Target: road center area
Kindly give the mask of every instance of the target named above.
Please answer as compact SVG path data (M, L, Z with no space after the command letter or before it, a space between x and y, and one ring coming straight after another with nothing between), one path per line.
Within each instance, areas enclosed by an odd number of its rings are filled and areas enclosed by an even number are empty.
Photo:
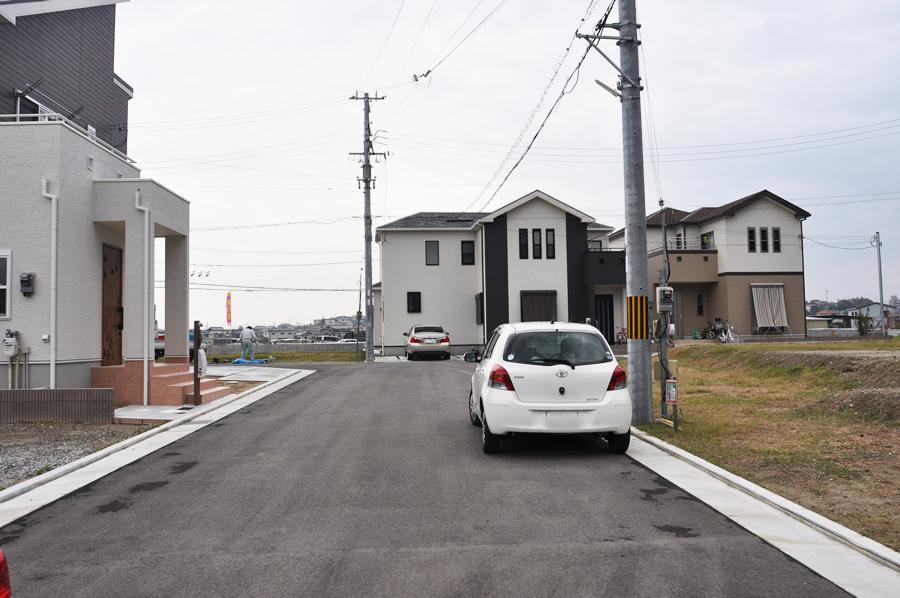
M0 530L0 543L9 558L16 595L152 596L165 595L217 596L236 591L253 596L321 595L616 595L845 596L840 589L628 457L610 454L602 442L583 437L522 437L510 440L498 456L482 455L478 430L469 423L465 407L471 365L452 360L395 364L315 366L319 372L167 446Z

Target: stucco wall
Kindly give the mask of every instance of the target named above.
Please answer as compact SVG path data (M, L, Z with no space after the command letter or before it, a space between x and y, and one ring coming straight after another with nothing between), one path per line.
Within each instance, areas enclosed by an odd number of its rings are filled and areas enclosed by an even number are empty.
M475 240L474 232L466 230L381 231L382 286L383 334L385 347L404 345L405 339L401 334L415 324L429 324L442 325L451 335L452 344L480 345L480 336L475 318L475 295L481 291L477 265L461 265L461 240ZM425 240L439 240L439 266L425 266ZM421 292L421 313L407 313L407 294L411 291ZM480 249L476 243L476 264L480 262Z
M38 365L49 362L49 343L41 342L41 336L49 333L50 295L50 238L51 202L41 196L42 177L51 181L51 192L59 194L58 281L58 324L57 355L60 365L67 362L94 361L100 360L100 303L102 272L102 243L122 243L121 234L111 228L94 226L92 215L92 186L94 178L138 175L138 170L59 123L40 124L0 124L0 223L0 247L12 250L12 302L11 319L0 321L0 326L19 330L23 344L31 347L33 364ZM35 293L27 299L18 290L18 277L21 272L34 272L36 276ZM60 386L67 383L61 368L58 372ZM93 157L93 171L88 168L88 156ZM37 367L33 382L40 384ZM87 372L90 366L78 366ZM76 374L74 378L80 380L83 376Z
M777 203L767 199L761 199L740 210L732 217L725 219L727 240L726 244L727 250L723 256L720 249L719 261L719 272L802 272L801 235L801 222L793 213ZM769 253L760 252L759 227L769 227ZM756 253L750 253L747 249L747 227L756 227L757 247ZM775 254L772 250L772 227L781 227L781 252ZM716 243L720 243L716 234Z
M540 199L535 199L507 213L507 252L508 266L509 322L521 322L521 291L530 290L536 291L555 290L557 294L557 320L568 321L568 292L566 234L566 213ZM529 232L529 259L519 259L518 230L525 227ZM535 227L542 230L542 259L532 259L532 231ZM546 231L549 227L555 229L556 259L546 259Z

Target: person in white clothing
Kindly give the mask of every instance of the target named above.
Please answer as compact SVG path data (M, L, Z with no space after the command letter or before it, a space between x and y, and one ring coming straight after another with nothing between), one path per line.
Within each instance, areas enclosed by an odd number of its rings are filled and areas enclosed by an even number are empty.
M242 350L241 359L247 360L251 361L255 359L255 352L254 345L257 341L257 337L251 325L243 330L239 336Z

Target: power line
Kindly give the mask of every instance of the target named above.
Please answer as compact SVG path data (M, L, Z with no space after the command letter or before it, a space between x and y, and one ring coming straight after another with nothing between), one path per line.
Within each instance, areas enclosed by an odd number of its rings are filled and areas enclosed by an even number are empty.
M524 138L546 98L562 67L570 53L572 45L576 38L577 29L570 38L564 51L558 59L550 79L544 88L537 103L531 112L512 145L508 149L503 159L491 177L478 194L466 207L466 211L479 202L498 177L516 149ZM581 19L579 25L583 24L593 11L597 0L590 0L584 15ZM502 186L502 182L486 204L490 202ZM580 60L579 67L587 53L586 51ZM531 140L529 147L534 143L536 137ZM522 160L521 156L516 165ZM565 90L565 84L562 89Z
M435 6L439 0L433 0L425 19L422 24L416 36L408 54L400 70L401 73L404 72L416 48L420 38L430 19Z
M828 136L843 132L857 130L861 132L841 136L831 137L827 140L859 136L900 127L900 118L850 127L792 136L754 140L712 144L658 146L658 150L663 151L667 150L700 149L714 147L725 147L739 145L750 145L769 144L777 142L805 138ZM478 145L502 148L508 148L507 144L452 138L428 136L412 133L393 131L394 136L430 140L440 142L440 146L445 146L447 142L459 144L463 146L472 145ZM621 147L610 146L541 146L540 151L585 151L598 152L605 151L621 154ZM741 150L722 150L725 151L756 151L760 149L769 149L768 146L763 148L749 148ZM695 152L696 155L714 154L719 152ZM795 144L777 144L771 147L785 147ZM803 143L816 143L822 141L814 139ZM682 156L691 154L678 153L670 155ZM870 129L880 127L872 131L861 131L861 129ZM501 150L483 150L499 152ZM463 147L459 149L470 149ZM408 143L417 143L412 141Z
M500 0L500 2L467 34L445 55L423 74L418 76L417 80L425 78L430 75L445 61L464 43L477 32L480 27L488 20L504 5L507 0ZM448 40L452 39L458 32L471 15L484 0L480 0Z
M478 211L484 211L491 202L498 194L512 174L522 162L535 142L554 111L564 96L572 92L577 85L580 69L591 47L588 46L579 60L575 68L565 81L560 93L548 111L531 140L527 145L521 155L506 174L492 194ZM599 36L606 24L607 19L616 0L612 0L606 12L601 20L594 29ZM566 89L574 76L576 79L571 89Z
M872 248L870 244L865 247L852 247L838 246L825 243L816 240L809 237L801 237L819 245L830 248L834 249L845 250L867 250Z
M268 263L246 264L210 264L202 263L190 264L194 267L205 268L221 267L228 268L283 268L306 267L331 266L334 265L361 264L363 260L359 259L360 260L331 262L311 263L277 264Z
M375 58L369 68L360 87L364 87L368 79L381 57L384 50L389 41L397 23L405 3L405 0L401 0L399 7L388 32Z
M358 220L362 218L361 216L346 216L328 220L314 220L292 221L252 224L215 226L197 227L192 227L191 230L196 232L203 231L218 231L275 227L312 224L315 225L330 225L352 220ZM373 216L373 218L382 218L387 216Z

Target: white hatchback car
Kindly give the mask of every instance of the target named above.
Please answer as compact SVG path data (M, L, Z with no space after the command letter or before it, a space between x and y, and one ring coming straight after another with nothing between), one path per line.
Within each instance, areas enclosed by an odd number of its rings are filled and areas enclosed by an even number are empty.
M612 452L625 453L629 447L632 404L626 385L626 372L617 362L605 339L596 328L583 324L543 322L500 325L493 333L481 357L469 351L464 360L478 364L472 376L469 400L469 415L471 423L482 428L482 447L485 453L499 452L501 436L513 433L585 433L604 434Z

